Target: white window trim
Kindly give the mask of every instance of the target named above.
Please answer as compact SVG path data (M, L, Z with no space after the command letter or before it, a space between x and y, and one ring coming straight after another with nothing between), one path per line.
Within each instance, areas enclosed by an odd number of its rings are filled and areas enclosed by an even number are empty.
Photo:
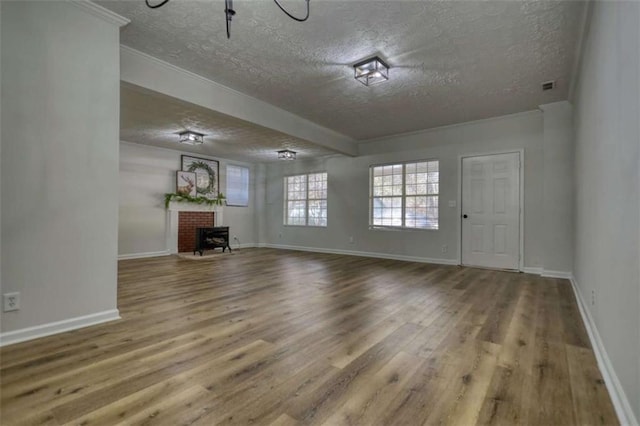
M327 174L327 186L328 184L328 173L325 171L313 171L315 172L300 173L285 175L283 178L283 192L284 198L283 213L283 226L288 227L294 227L317 228L326 229L328 226L328 186L327 189L327 197L322 199L310 199L313 201L324 200L327 206L327 225L309 225L309 175L320 174ZM306 204L305 213L305 224L287 224L288 216L288 177L306 176L305 183L305 199Z
M440 227L440 160L436 158L413 160L373 164L369 166L369 230L392 231L438 231ZM405 221L406 195L406 165L424 162L438 162L438 194L431 194L426 196L438 195L438 228L422 228L401 226L383 225L373 225L374 198L373 191L373 169L377 167L391 166L398 165L402 165L402 195L394 197L401 197L401 219L403 224ZM395 196L388 196L390 198Z

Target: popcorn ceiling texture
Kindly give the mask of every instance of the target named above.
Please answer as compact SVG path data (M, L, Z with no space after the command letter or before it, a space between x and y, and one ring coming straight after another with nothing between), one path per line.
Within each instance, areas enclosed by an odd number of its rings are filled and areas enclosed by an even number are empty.
M360 140L536 109L538 105L566 99L575 53L583 1L338 1L312 0L310 21L298 23L289 19L270 1L238 1L235 7L238 13L232 24L231 39L226 40L222 1L172 1L161 9L150 10L140 1L105 1L100 4L130 19L131 23L122 30L121 43L260 99L339 132ZM377 52L392 66L389 82L367 88L354 80L352 64ZM303 13L305 2L289 0L284 4L295 13ZM542 93L540 82L557 79L557 90Z
M300 159L335 154L331 150L304 140L199 106L125 83L121 83L121 125L120 136L121 140L171 149L178 149L196 154L216 156L231 160L257 162L278 161L276 150L289 149L296 151ZM186 129L205 134L205 144L195 146L178 143L178 133Z

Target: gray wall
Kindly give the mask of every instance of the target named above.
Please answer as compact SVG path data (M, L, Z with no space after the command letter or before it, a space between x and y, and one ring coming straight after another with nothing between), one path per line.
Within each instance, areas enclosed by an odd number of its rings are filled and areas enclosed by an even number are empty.
M543 209L544 225L538 232L542 233L544 250L543 261L545 271L572 271L573 261L573 195L575 191L573 180L574 165L573 160L573 132L572 107L570 103L565 101L540 106L544 112L543 135L543 161L544 165L543 186Z
M354 158L332 157L314 162L275 163L267 166L265 184L265 207L266 219L264 237L266 244L367 252L455 262L458 258L459 240L459 209L448 205L449 200L459 202L459 165L461 156L523 149L525 198L524 207L524 267L543 268L547 250L554 250L554 247L544 247L544 238L540 230L544 225L543 192L545 169L543 152L544 140L543 124L545 112L534 111L527 113L442 128L363 143L360 147L361 156ZM431 158L440 160L441 175L440 204L440 229L436 231L401 231L369 230L368 225L369 166L373 164ZM283 225L283 175L320 170L328 171L328 225L327 229L290 227ZM554 270L569 273L571 257L554 264ZM561 208L570 210L571 199L557 200L565 205ZM569 137L557 141L566 145L571 143ZM447 245L447 253L442 252L442 245ZM348 241L353 235L354 243Z
M640 272L639 231L640 209L639 205L640 85L640 2L595 2L576 91L575 108L576 145L575 150L575 256L574 271L577 284L601 338L611 363L636 417L640 419ZM590 304L592 291L595 296L596 304Z
M192 155L195 154L137 144L122 142L120 146L120 197L118 247L118 255L144 255L168 251L166 238L167 212L164 206L164 193L175 192L176 178L176 171L181 169L181 154ZM223 224L230 227L231 235L236 235L242 244L256 243L254 187L255 172L253 166L239 162L229 162L237 165L250 167L250 198L249 207L223 207ZM226 194L226 166L229 161L213 157L206 157L219 161L220 183L220 191Z
M114 183L118 178L119 91L119 28L67 2L1 2L2 106L1 213L2 221L2 292L17 291L21 293L21 310L2 314L2 331L4 332L116 309L118 187Z

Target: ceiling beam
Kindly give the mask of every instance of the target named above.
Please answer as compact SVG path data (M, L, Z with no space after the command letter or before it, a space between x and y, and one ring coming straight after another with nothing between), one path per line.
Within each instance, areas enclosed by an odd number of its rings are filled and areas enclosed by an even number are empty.
M145 88L250 122L308 141L346 155L355 156L359 153L357 143L351 138L267 103L175 66L129 47L120 45L121 80Z

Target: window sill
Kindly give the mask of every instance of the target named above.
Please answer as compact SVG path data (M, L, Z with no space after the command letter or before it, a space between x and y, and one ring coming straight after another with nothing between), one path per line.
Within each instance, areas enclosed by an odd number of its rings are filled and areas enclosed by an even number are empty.
M313 225L297 225L283 224L284 227L297 228L312 228L327 229L327 226Z
M440 230L438 229L440 228L416 228L404 227L382 226L376 226L370 225L368 230L379 231L433 231L431 232Z

